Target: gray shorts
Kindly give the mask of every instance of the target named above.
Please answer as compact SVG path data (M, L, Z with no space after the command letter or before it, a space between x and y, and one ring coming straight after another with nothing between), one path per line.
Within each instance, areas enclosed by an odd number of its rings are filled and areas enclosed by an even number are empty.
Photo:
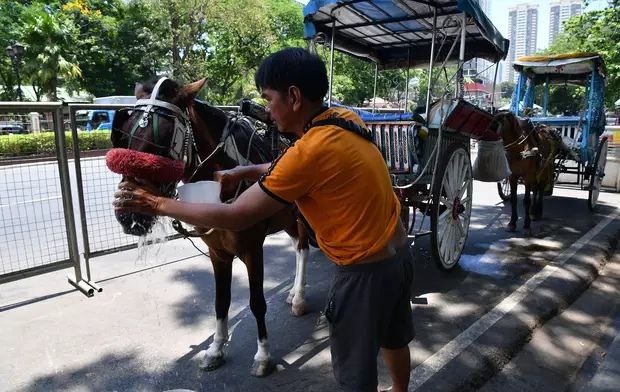
M324 313L329 325L332 362L335 378L345 390L356 391L376 391L377 383L377 357L380 348L395 349L404 347L414 338L410 298L413 275L413 260L408 246L403 246L395 256L375 263L346 266L338 266L329 291L327 304Z

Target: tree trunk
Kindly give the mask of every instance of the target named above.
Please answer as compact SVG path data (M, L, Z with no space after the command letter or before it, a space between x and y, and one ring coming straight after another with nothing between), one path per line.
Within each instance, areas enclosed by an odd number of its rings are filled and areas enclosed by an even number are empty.
M179 50L179 37L180 33L179 28L179 22L180 18L173 6L172 3L169 8L170 22L171 31L172 35L172 43L171 47L172 57L172 76L174 79L178 79L180 72L181 64L181 60Z

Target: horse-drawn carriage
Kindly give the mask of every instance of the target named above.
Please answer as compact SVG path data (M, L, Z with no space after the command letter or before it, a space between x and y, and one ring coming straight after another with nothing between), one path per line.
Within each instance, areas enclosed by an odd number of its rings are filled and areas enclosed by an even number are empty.
M387 163L395 190L405 208L403 216L412 234L416 208L431 219L430 230L418 230L415 236L430 234L434 258L443 269L450 269L458 263L467 236L472 205L473 178L469 151L471 138L499 137L489 133L492 115L464 101L463 68L464 62L477 56L496 63L507 55L508 45L473 0L401 1L339 1L317 0L309 2L305 8L306 37L312 42L322 35L331 46L329 104L333 75L333 53L336 48L376 64L376 70L400 67L428 66L429 87L438 83L436 64L445 71L448 65L457 64L457 73L451 78L443 71L446 80L437 98L427 92L425 116L417 120L411 113L384 117L368 113L360 113ZM274 158L266 138L256 137L256 127L243 115L231 115L195 98L205 83L204 79L183 86L164 77L152 84L144 83L136 86L136 106L117 111L111 135L114 148L107 153L106 162L111 170L126 177L145 180L151 191L172 198L176 196L176 186L181 181L188 183L214 179L214 171L271 162ZM263 377L273 369L269 353L265 319L266 305L263 290L263 243L266 235L283 230L290 234L296 246L296 274L287 301L292 304L292 312L298 316L305 312L305 278L308 255L306 232L299 221L297 211L291 206L243 230L216 229L198 233L208 246L216 283L216 333L206 353L203 368L213 370L224 362L223 348L228 339L228 319L233 260L236 255L247 265L250 290L250 307L257 321L258 341L252 374ZM118 208L116 215L126 233L145 236L157 217ZM221 200L233 200L250 186L244 181L234 189L220 192ZM135 202L131 184L121 183L120 200L123 204ZM254 116L264 122L268 117Z
M569 54L546 56L528 56L519 58L514 64L514 68L520 75L513 94L510 110L516 115L527 116L534 125L547 127L555 130L563 139L564 147L555 159L554 180L557 181L562 173L577 175L576 183L582 189L588 190L588 206L591 211L596 206L605 168L608 142L606 137L601 138L605 127L604 100L605 67L601 56L595 53L575 53ZM550 89L553 85L564 86L563 92L567 95L566 86L570 85L583 87L583 93L579 107L573 113L551 116L548 109ZM537 114L533 108L536 102L537 86L542 86L541 112ZM501 199L507 200L507 180L497 184Z
M403 219L412 237L430 235L433 258L442 269L452 269L458 262L468 234L472 204L473 178L470 157L470 139L496 139L497 135L488 133L493 116L463 100L464 91L463 64L473 58L482 58L497 63L507 55L508 44L475 2L470 0L448 1L333 1L315 0L308 3L304 10L306 39L318 41L330 47L330 105L333 73L334 49L375 64L375 93L378 70L427 66L429 90L426 95L426 109L422 116L415 117L410 113L388 114L360 111L360 116L366 123L388 166L394 187L403 207ZM441 85L439 97L431 97L431 89L439 84L441 73L445 76L445 85ZM423 213L418 228L414 233L416 209ZM448 66L456 64L456 73L450 78L446 72ZM430 215L430 229L423 230L424 217Z

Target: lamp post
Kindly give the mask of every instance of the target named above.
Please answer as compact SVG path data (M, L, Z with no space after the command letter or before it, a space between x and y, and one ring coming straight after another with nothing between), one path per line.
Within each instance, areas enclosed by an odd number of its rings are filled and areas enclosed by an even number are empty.
M14 69L16 75L18 87L17 89L18 97L19 101L23 101L23 98L21 86L21 80L19 70L21 63L21 59L24 53L25 48L23 44L16 43L5 48L7 55L11 58Z

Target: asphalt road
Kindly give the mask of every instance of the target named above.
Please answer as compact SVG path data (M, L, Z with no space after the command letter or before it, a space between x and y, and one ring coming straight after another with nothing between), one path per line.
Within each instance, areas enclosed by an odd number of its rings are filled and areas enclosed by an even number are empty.
M0 300L0 346L7 348L0 355L0 390L135 390L158 391L177 388L208 391L287 390L331 391L335 388L329 361L329 343L323 320L320 316L333 267L318 250L312 250L308 270L308 313L300 318L293 318L284 300L293 280L294 257L289 241L283 233L267 238L265 245L265 294L268 304L267 324L269 329L271 350L278 372L262 380L249 376L252 358L256 350L255 323L248 305L247 277L242 263L235 263L230 314L231 341L227 349L228 361L221 369L208 373L198 370L198 364L215 331L213 273L209 262L186 241L180 240L92 259L93 278L105 289L89 300L66 285L65 270L3 285ZM599 210L592 214L586 207L587 192L566 187L557 187L553 196L545 199L544 220L533 223L533 236L525 238L522 231L508 234L509 207L500 202L495 185L476 182L474 186L474 205L469 235L459 266L448 274L440 272L430 259L429 238L425 237L415 243L415 285L418 296L414 309L416 338L411 345L413 367L420 365L449 345L463 332L595 226L617 212L620 205L620 194L601 193ZM43 248L32 250L33 258L47 246L51 221L42 227L32 226L42 216L51 218L58 215L60 189L52 186L58 169L50 165L36 170L26 167L2 173L0 188L3 225L0 238L5 239L17 212L25 231L36 234ZM84 162L88 207L95 211L89 219L100 219L106 223L91 233L102 244L115 241L117 227L108 205L117 180L96 160ZM14 259L5 255L5 249L28 249L27 241L19 248L16 241L2 240L1 261ZM389 383L383 367L380 378L381 386ZM37 175L37 190L28 188L34 181ZM20 186L5 186L12 181Z

